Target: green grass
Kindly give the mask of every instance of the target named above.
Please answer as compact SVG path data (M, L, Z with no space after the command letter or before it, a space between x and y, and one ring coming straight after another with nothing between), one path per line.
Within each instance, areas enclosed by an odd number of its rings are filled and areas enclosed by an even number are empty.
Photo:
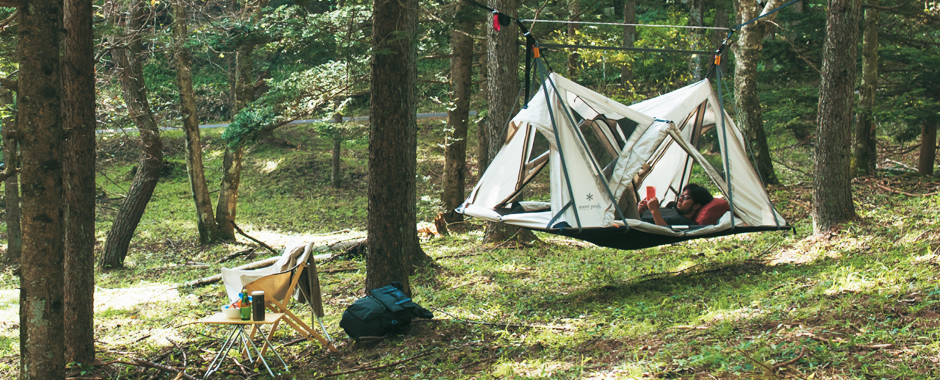
M537 245L513 249L482 245L482 225L475 220L455 227L451 236L422 240L422 247L440 267L420 269L412 279L416 301L435 312L435 320L414 322L409 334L369 344L352 345L337 325L343 310L362 294L366 263L361 259L340 259L319 265L328 332L338 339L339 353L329 353L314 343L303 342L277 348L291 365L291 378L316 378L337 372L360 370L331 378L356 379L412 378L417 379L588 378L857 379L880 378L928 379L940 377L940 281L940 196L910 197L882 190L877 184L915 194L936 192L937 182L903 175L860 179L853 183L858 220L829 235L811 237L811 190L796 170L781 174L790 185L771 188L771 197L796 231L740 235L630 251L612 250L540 233ZM165 133L170 168L166 170L131 244L125 268L96 274L96 347L103 362L139 357L187 369L189 374L200 375L219 346L221 331L190 322L214 312L225 302L221 284L189 289L178 284L218 273L222 266L231 267L273 255L246 239L212 246L198 246L183 157L181 132ZM331 144L303 126L280 129L274 139L246 150L237 221L247 233L279 249L292 240L314 240L323 245L365 236L367 169L367 146L359 140L345 143L343 154L343 188L329 188ZM99 192L97 235L102 245L136 162L135 142L127 137L113 136L100 139ZM438 123L421 125L418 174L419 222L428 223L439 210L437 202L442 164ZM18 367L18 279L8 265L0 273L0 377L14 377ZM206 162L210 191L218 188L222 152L217 130L206 132ZM92 375L110 379L149 378L156 370L115 363L95 369ZM253 246L257 256L218 263L221 258ZM279 345L295 340L299 335L284 327L275 338ZM307 320L310 312L295 304L294 310ZM230 361L223 369L239 371Z

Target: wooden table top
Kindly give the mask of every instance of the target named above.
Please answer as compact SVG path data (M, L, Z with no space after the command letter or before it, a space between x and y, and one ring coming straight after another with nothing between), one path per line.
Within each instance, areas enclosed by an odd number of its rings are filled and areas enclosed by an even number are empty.
M235 319L230 319L220 312L197 321L200 323L211 324L245 325L262 324L272 324L282 317L283 317L284 313L265 313L265 321L259 321Z

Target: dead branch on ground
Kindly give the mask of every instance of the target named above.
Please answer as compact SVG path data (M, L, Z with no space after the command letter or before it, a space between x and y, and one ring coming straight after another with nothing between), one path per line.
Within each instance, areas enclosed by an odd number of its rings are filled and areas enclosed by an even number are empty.
M323 376L317 379L323 379L331 377L366 371L371 371L391 367L412 360L425 356L433 352L429 350L423 353L404 359L391 363L383 365L371 367L361 367L346 371L336 372Z
M241 235L251 240L274 253L274 254L279 255L280 253L268 245L248 235L233 222L232 221L232 225L237 232Z

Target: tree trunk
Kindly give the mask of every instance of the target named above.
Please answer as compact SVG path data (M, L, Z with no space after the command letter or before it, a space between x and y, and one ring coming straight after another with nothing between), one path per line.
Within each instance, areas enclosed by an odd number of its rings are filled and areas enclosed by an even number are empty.
M690 69L694 82L703 79L708 63L708 55L695 54L690 56ZM704 4L705 0L688 0L689 10L689 25L700 27L704 25ZM697 28L695 29L690 29L691 47L692 50L707 50L704 29Z
M242 168L243 147L233 148L226 146L223 159L223 177L220 186L220 192L216 209L216 220L220 229L223 240L235 240L234 222L236 217L237 209L238 188L240 183L240 176Z
M216 210L216 220L219 226L223 240L235 240L234 224L237 213L237 202L244 147L240 146L235 148L227 146L223 157L223 177L221 181ZM233 116L246 107L254 99L254 69L252 56L255 46L249 42L240 47L236 54L235 99L233 110Z
M7 178L4 183L5 190L4 195L8 245L4 260L8 262L19 261L22 250L22 239L19 185L19 175L15 174ZM12 115L0 121L2 128L2 145L5 167L15 169L18 165L18 139L15 132L16 117ZM14 102L12 92L4 88L0 88L0 107L12 106Z
M127 23L126 48L112 50L119 71L122 90L129 115L139 130L143 150L137 170L127 195L107 235L104 251L98 264L102 268L116 268L123 267L129 244L158 182L163 166L163 148L159 130L147 100L147 91L143 76L141 51L142 47L140 34L145 16L144 9L146 3L142 0L132 0L130 18Z
M876 140L876 124L873 116L878 78L878 27L879 10L872 8L867 8L864 13L865 27L863 39L862 83L860 89L860 109L855 131L855 144L854 161L855 173L862 176L875 174L877 161ZM872 0L871 4L875 6L879 4L879 0Z
M632 86L631 81L633 80L632 61L626 61L621 68L621 85L624 90L628 91L632 91ZM623 23L627 24L636 24L636 0L625 0L623 9L624 15ZM623 31L623 40L622 45L626 48L633 48L635 45L635 41L636 27L631 25L625 25Z
M209 244L221 239L221 232L213 214L212 203L205 176L201 140L191 73L192 63L191 53L185 42L188 38L189 17L187 7L178 0L174 0L172 5L173 11L174 54L180 101L180 109L183 127L186 136L185 143L187 171L196 213L200 244Z
M65 59L63 67L63 121L67 133L64 145L64 178L66 209L64 279L64 293L65 361L89 365L95 361L94 335L95 235L95 196L96 130L95 107L94 45L92 0L66 0L65 5Z
M815 234L824 232L841 223L852 220L856 216L852 199L850 167L852 108L856 75L858 28L860 16L860 0L830 0L827 12L826 35L823 56L818 117L817 122L818 128L815 154L813 204L813 221Z
M341 159L342 138L341 127L343 121L343 117L341 113L336 113L334 116L334 123L335 125L333 137L333 145L331 161L331 187L338 188L341 186L340 176L341 177L340 167Z
M19 36L20 52L18 99L18 132L21 137L22 161L21 170L23 247L20 270L19 337L20 350L19 379L64 379L65 360L63 339L64 327L64 219L62 141L64 136L61 107L62 103L60 61L61 34L63 25L62 0L34 0L29 2L29 6L20 8Z
M486 126L488 142L488 162L492 162L505 140L503 133L504 127L511 118L518 102L519 83L518 70L518 30L515 24L505 27L497 33L489 23L487 29L487 65L488 79L487 98L489 109ZM530 231L514 226L502 223L488 222L484 237L484 243L501 242L512 238L533 240L534 236ZM515 16L519 3L515 0L491 0L488 6L510 15Z
M416 184L415 180L417 155L416 86L416 45L413 37L417 26L418 2L414 0L374 0L373 45L371 88L368 203L367 272L365 291L387 285L392 281L401 281L407 294L412 294L408 278L414 267L429 259L418 242L416 227Z
M729 26L729 16L726 3L720 2L712 2L715 12L715 27L728 28ZM712 32L712 38L711 40L712 48L717 48L727 38L728 32L725 30L717 30ZM728 75L728 64L727 53L728 49L726 48L722 53L722 54L718 68L721 72L723 77Z
M473 41L471 34L474 29L474 24L467 11L470 6L458 5L455 27L451 34L451 40L453 57L451 61L451 85L452 97L454 106L448 113L448 134L445 141L443 187L441 200L445 207L444 218L446 222L451 223L463 220L463 215L453 211L465 200L467 139L472 79L472 65Z
M924 122L922 129L922 135L919 160L918 165L918 171L920 175L925 176L933 175L934 169L934 162L936 158L938 121L934 117Z
M735 89L735 103L740 113L738 117L739 121L738 125L748 140L750 150L756 162L756 167L764 184L778 184L771 159L763 124L762 113L757 86L757 66L760 54L762 37L766 34L770 22L775 18L776 12L760 20L742 27L738 33L738 40L734 50L736 61L734 81ZM762 8L756 0L736 0L739 17L738 22L746 22L778 6L780 0L770 0Z
M567 76L574 80L577 76L577 71L579 63L579 54L577 49L571 49L567 56ZM569 14L569 21L575 22L580 21L581 9L580 4L580 0L568 0ZM568 44L576 45L578 42L577 36L578 24L570 23L567 26L567 30Z

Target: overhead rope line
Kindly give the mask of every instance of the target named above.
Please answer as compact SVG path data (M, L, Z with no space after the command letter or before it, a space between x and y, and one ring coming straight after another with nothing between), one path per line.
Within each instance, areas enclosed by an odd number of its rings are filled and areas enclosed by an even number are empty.
M582 49L605 50L632 51L643 52L675 53L684 54L711 54L711 51L686 50L678 49L663 49L627 47L605 46L586 45L568 44L562 44L540 43L539 46L546 48L575 48Z
M689 26L677 25L649 24L616 23L600 22L569 21L561 20L549 20L527 19L522 19L519 21L538 23L555 23L572 24L595 25L627 26L650 27L676 28L695 29L731 30L730 28L726 27Z

